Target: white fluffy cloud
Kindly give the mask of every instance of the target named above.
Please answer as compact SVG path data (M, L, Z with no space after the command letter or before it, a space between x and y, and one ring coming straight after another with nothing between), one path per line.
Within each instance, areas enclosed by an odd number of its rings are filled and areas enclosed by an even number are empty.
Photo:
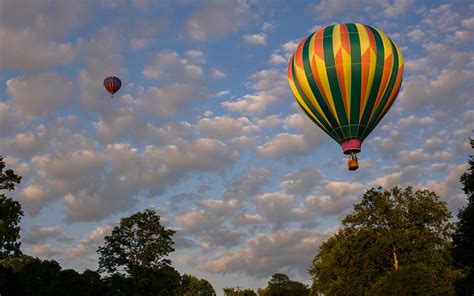
M242 37L244 41L251 44L260 45L266 45L267 43L267 35L264 33L259 33L255 34L247 34Z
M276 272L290 273L295 272L301 275L306 274L308 266L308 258L312 258L315 254L317 248L328 235L327 233L320 233L315 231L294 229L266 234L260 233L246 240L246 246L239 250L218 252L212 259L204 258L191 259L189 262L199 269L213 273L230 273L235 272L259 278L267 277Z
M286 74L276 69L272 69L268 70L264 70L256 73L251 76L252 83L250 84L250 88L254 90L254 92L232 101L226 101L222 103L222 106L233 112L237 112L255 114L260 114L265 112L273 105L279 102L283 97L287 97L290 93L288 87Z
M72 83L65 77L57 73L51 72L43 72L43 73L25 77L19 77L6 81L7 91L11 98L12 104L20 115L29 118L35 119L52 112L59 107L72 99Z
M108 225L100 225L79 241L77 246L72 248L67 248L67 255L78 260L82 258L90 256L94 256L97 249L99 245L101 245L104 241L104 237L111 234L112 230L112 226Z
M41 227L36 225L32 227L31 228L27 234L22 240L23 242L35 244L43 241L49 238L51 238L57 236L61 233L62 228L58 225L56 225L48 227Z
M203 41L224 36L248 23L254 16L250 4L251 2L234 0L230 1L219 1L211 0L200 7L203 7L193 12L186 21L184 30L187 37L196 41Z

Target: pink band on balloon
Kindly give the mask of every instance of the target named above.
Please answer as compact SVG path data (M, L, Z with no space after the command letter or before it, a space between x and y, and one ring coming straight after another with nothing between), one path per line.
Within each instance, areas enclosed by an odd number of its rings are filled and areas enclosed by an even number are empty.
M352 138L354 139L349 139L344 141L341 143L340 144L343 150L344 154L359 153L361 150L361 143L362 143L360 139Z

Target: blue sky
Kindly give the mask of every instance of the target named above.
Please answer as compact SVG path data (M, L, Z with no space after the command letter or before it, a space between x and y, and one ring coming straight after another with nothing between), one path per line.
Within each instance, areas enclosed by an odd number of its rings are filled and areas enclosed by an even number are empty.
M361 0L321 1L237 1L66 0L1 0L0 9L0 150L8 165L25 178L20 187L10 195L21 202L25 213L22 223L22 248L25 253L59 261L64 268L96 269L96 249L120 218L150 207L157 209L166 226L175 229L176 250L171 256L174 266L181 272L208 279L220 294L223 287L238 286L251 288L264 287L273 273L282 272L308 284L307 270L319 244L337 230L343 217L370 187L413 186L436 191L454 213L467 201L460 188L459 176L466 171L474 120L473 87L473 4L468 1ZM344 22L361 22L381 29L400 46L405 60L404 80L398 99L378 127L363 143L359 171L349 172L339 146L309 121L296 107L286 77L287 62L301 39L323 26ZM103 78L117 74L122 80L122 88L111 100L102 85Z

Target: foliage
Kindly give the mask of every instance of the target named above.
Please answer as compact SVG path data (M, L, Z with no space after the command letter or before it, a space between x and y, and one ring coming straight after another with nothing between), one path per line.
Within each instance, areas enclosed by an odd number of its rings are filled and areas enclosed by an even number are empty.
M181 285L182 291L184 296L214 296L216 295L215 291L213 287L207 280L203 279L199 279L193 275L184 274L181 279Z
M7 197L2 193L0 193L0 259L12 255L21 255L20 246L21 244L19 240L20 236L20 221L23 214L20 203L19 202ZM20 183L22 178L14 173L14 171L10 169L3 171L6 165L1 156L0 159L0 191L10 191L14 190L16 185Z
M166 257L169 253L174 251L172 237L175 231L166 229L160 224L160 216L156 214L154 210L149 209L134 214L129 217L121 219L119 226L114 227L111 235L105 237L105 245L98 248L98 253L100 254L99 263L99 271L103 272L114 273L122 269L130 274L133 278L138 279L138 275L145 269L147 270L158 269L169 266L170 262Z
M239 287L237 288L228 288L228 287L223 289L224 291L224 295L227 296L257 296L257 292L256 294L252 289L242 289L242 291Z
M25 296L42 295L51 295L50 291L52 283L54 279L59 273L61 269L59 263L53 260L45 260L35 259L26 263L21 270L19 274L19 278L24 291Z
M410 264L412 265L401 266L398 270L393 270L380 277L370 290L370 295L377 296L389 296L408 295L431 296L438 295L440 296L452 294L452 283L455 279L449 277L449 273L445 275L431 268L424 264Z
M465 294L470 295L474 293L474 213L474 157L472 154L469 158L469 172L464 173L461 177L460 180L463 185L463 192L467 195L468 201L467 205L460 210L457 216L459 220L457 229L453 239L453 257L455 265L464 268L466 274L464 279L458 286L459 294ZM474 148L474 140L470 139L471 146Z
M259 289L258 292L260 296L300 296L309 294L310 290L307 286L299 282L291 281L286 274L278 273L274 273L272 277L268 283L267 287L264 289Z
M340 231L323 243L314 259L310 274L313 279L311 295L322 293L328 295L371 295L377 291L385 293L387 287L404 287L406 278L414 274L416 270L427 270L423 284L430 285L435 288L432 295L453 295L453 283L460 274L451 268L450 241L454 228L453 224L450 220L451 216L444 202L433 192L426 190L413 191L411 187L403 189L395 187L388 191L381 188L368 190L364 195L361 202L354 206L354 212L343 220L343 227Z

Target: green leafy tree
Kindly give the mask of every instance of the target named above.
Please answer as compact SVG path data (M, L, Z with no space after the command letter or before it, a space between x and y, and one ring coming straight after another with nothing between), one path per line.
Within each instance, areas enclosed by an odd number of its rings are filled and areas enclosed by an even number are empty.
M212 285L208 281L204 279L200 279L192 275L184 274L181 280L181 285L184 296L215 296L216 294L214 289Z
M51 260L41 260L36 258L24 264L19 273L20 282L24 290L24 296L34 296L51 295L51 286L54 280L60 272L61 268L58 262Z
M295 281L290 280L286 274L278 273L274 273L272 277L268 283L267 287L264 289L259 289L258 293L261 296L301 296L309 294L310 290L307 286L302 283Z
M464 279L458 287L458 294L463 295L472 295L474 292L474 157L472 154L469 158L469 172L464 173L461 177L460 180L463 185L463 190L469 200L466 206L459 210L457 217L459 218L458 227L453 238L453 256L455 265L464 268L466 274ZM474 140L470 139L471 146L474 148Z
M114 273L118 271L124 271L134 277L134 274L139 274L145 269L151 269L169 266L170 260L165 257L174 251L172 237L175 231L164 228L160 223L160 216L150 209L146 209L145 211L136 213L126 218L122 218L119 225L114 228L110 236L105 237L105 245L98 248L99 257L99 271L103 272Z
M311 295L322 293L327 295L403 295L400 291L417 291L421 286L434 288L414 295L450 295L454 293L453 284L460 274L451 267L450 242L455 226L450 220L451 216L446 205L435 193L428 190L414 190L410 187L403 190L396 187L386 191L381 188L368 190L364 195L361 202L354 206L354 212L346 217L342 222L343 226L341 230L321 245L314 259L310 274L313 279ZM425 271L426 276L421 284L413 275L420 270Z
M109 287L118 295L165 295L170 296L179 295L181 288L181 278L178 272L170 266L171 261L165 257L174 251L172 237L175 231L166 229L160 224L160 216L150 209L136 213L126 218L122 218L118 226L114 227L111 235L104 238L105 242L104 246L100 246L97 251L100 255L99 260L99 271L114 275L109 281ZM129 276L120 277L116 276L117 273L124 273Z
M257 293L256 293L251 289L230 288L224 288L224 295L227 296L257 296Z
M135 292L136 288L134 280L123 274L115 273L110 276L103 279L102 282L105 287L105 292L101 295L110 296L125 296L136 295Z
M182 296L181 284L181 276L173 267L169 266L164 266L159 268L147 268L141 269L141 274L134 274L135 286L135 291L133 295L141 296L142 295L171 296Z
M20 183L22 178L14 173L14 171L10 169L4 171L6 165L1 156L0 158L0 259L8 256L21 254L20 248L21 242L19 241L20 235L20 221L23 214L20 203L19 202L7 197L1 192L14 190L16 185Z

